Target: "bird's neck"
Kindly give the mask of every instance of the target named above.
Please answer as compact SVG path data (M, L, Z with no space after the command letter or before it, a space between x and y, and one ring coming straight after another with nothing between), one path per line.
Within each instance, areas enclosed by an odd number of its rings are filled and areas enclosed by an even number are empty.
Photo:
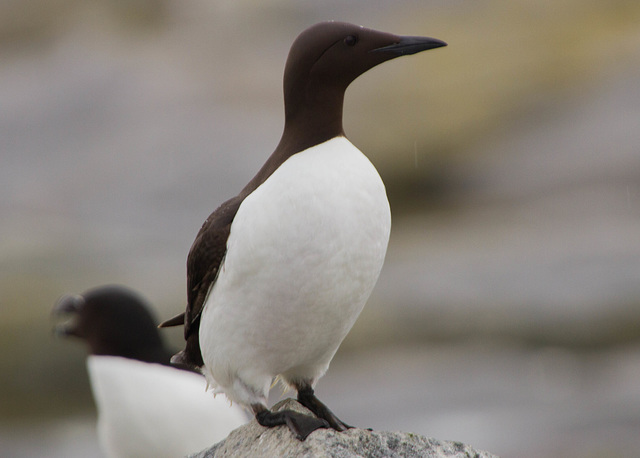
M241 196L245 197L267 179L286 159L299 152L344 134L342 121L344 90L333 92L327 90L323 91L311 91L309 96L301 98L299 94L285 94L285 125L283 134L277 147L257 174L241 192ZM298 97L292 101L293 96Z
M340 135L344 135L343 124L343 109L344 91L326 89L322 91L307 91L306 96L298 96L294 103L285 96L285 124L283 134L278 149L283 148L286 154L291 155Z

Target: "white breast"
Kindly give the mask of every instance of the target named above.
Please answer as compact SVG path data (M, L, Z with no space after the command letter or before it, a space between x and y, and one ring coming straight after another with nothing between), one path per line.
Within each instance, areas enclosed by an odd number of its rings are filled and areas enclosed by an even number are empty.
M259 401L262 393L266 393L273 377L282 374L286 380L305 379L314 381L324 374L333 355L355 321L377 281L385 256L390 230L390 211L384 186L376 170L366 157L344 137L338 137L294 155L285 162L257 189L243 201L233 222L223 266L207 300L200 327L200 341L208 378L234 400L246 404Z
M206 380L199 375L160 365L112 356L90 356L87 361L92 389L98 412L98 433L102 449L107 457L175 457L197 452L226 437L231 431L246 422L244 414L238 408L230 406L227 400L220 398L215 399L205 391Z

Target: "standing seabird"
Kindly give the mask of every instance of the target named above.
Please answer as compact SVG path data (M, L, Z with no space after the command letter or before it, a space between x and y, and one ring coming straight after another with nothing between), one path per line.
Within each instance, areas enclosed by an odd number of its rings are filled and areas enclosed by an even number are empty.
M447 45L434 38L399 36L340 22L322 22L302 32L293 43L284 70L285 129L278 146L254 178L236 196L220 205L205 221L192 246L187 259L188 304L185 313L167 321L160 326L185 325L186 348L172 358L173 362L199 368L217 392L224 392L229 399L251 409L260 425L271 427L285 424L303 441L313 430L330 427L341 432L349 428L315 397L314 388L361 311L378 278L386 252L390 229L390 211L384 184L371 162L345 138L342 121L344 92L350 83L364 72L387 60ZM298 392L298 401L312 411L317 418L290 411L272 412L267 408L267 395L275 377Z
M148 456L171 458L197 452L225 437L234 429L247 422L244 413L221 398L215 399L205 391L206 383L202 375L168 366L172 353L163 342L149 308L140 296L130 289L115 285L93 288L80 295L64 295L52 309L55 316L71 316L71 321L55 327L56 334L79 338L87 344L90 354L87 359L87 367L98 414L98 437L102 451L110 458L129 458Z

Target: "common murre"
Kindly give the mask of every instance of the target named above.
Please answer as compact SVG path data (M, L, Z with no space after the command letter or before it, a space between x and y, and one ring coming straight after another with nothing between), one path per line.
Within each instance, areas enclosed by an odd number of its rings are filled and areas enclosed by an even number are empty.
M344 90L359 75L387 60L447 45L438 39L422 37L403 37L340 22L322 22L300 33L291 48L284 71L285 128L278 146L254 178L236 196L220 205L205 221L192 246L187 259L187 287L188 303L186 312L164 322L161 326L185 325L186 348L172 358L173 362L200 368L212 386L226 394L229 399L251 409L260 425L271 427L285 424L303 441L313 430L330 427L341 432L349 428L315 397L313 389L361 311L378 278L386 252L390 229L390 211L384 184L370 161L344 137L342 121ZM275 377L297 390L299 402L315 413L316 418L289 411L271 413L267 406L267 394Z
M224 398L215 399L205 391L206 382L202 375L168 366L172 352L163 342L146 301L130 289L115 285L93 288L79 295L64 295L53 308L54 318L69 317L71 321L55 326L55 334L79 338L88 345L87 368L98 415L98 437L101 449L107 457L118 458L148 456L171 458L197 452L226 437L232 430L247 422L245 414L236 406L231 407Z

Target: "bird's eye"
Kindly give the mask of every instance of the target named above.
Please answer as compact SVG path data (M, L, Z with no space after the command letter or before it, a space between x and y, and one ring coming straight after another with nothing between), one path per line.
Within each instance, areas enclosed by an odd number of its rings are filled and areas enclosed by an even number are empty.
M358 40L357 36L353 35L349 35L344 39L344 43L348 46L354 46L358 41Z

